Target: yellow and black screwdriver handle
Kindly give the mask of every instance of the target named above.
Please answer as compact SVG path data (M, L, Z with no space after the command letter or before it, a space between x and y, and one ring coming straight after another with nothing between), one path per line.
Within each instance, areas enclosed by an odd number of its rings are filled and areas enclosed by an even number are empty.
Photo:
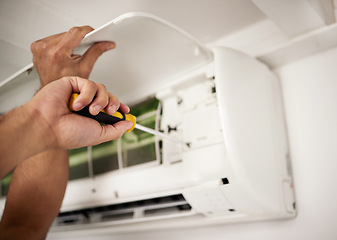
M99 123L108 124L112 124L125 120L133 122L133 126L125 132L130 132L135 128L136 122L136 118L134 115L130 114L125 114L119 111L120 110L117 111L112 115L107 114L104 110L102 110L96 115L92 115L89 111L89 107L87 106L82 109L79 111L74 111L72 107L73 103L78 96L78 94L74 92L71 96L69 103L69 109L79 115L91 118L99 122Z

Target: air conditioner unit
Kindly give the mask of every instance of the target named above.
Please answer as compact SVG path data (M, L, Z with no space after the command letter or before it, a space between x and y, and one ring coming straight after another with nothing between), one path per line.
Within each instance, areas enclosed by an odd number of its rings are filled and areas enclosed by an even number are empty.
M121 16L87 35L76 52L82 53L93 43L99 41L114 41L118 48L102 55L95 66L90 79L102 83L123 102L131 106L131 112L137 116L140 123L190 143L190 147L135 130L125 134L122 139L86 148L72 150L70 160L70 179L60 214L54 223L51 231L61 231L107 227L122 231L149 229L160 227L198 225L267 219L291 218L296 215L294 193L279 81L266 65L238 51L222 47L209 49L173 25L152 15L141 13L130 13ZM0 92L1 111L4 112L27 101L39 87L38 75L31 65L1 83Z

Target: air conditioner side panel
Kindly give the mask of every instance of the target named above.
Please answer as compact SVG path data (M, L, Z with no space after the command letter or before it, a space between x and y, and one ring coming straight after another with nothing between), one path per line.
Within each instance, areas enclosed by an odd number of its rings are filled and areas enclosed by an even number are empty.
M225 48L214 48L214 67L220 115L224 132L225 142L229 160L235 174L233 182L223 187L223 192L227 199L241 212L262 214L269 213L279 214L286 211L287 201L293 201L285 197L283 188L285 180L291 186L291 177L287 169L288 154L280 86L276 77L265 65L255 59L237 51ZM294 208L289 210L293 212Z

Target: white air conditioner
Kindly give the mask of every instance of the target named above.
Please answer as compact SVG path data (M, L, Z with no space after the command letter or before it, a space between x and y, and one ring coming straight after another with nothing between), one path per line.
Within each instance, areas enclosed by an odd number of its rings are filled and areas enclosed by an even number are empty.
M114 41L118 48L106 53L97 61L90 79L102 83L123 102L131 106L131 112L137 115L140 123L190 143L191 147L136 131L124 134L123 139L96 146L71 151L70 168L71 177L59 217L55 221L51 231L60 231L108 227L120 231L151 229L161 227L186 226L267 219L292 218L296 215L294 194L279 81L267 66L253 58L234 50L222 47L209 49L176 27L154 16L141 13L130 13L121 16L87 35L76 52L82 53L94 42L108 40ZM31 65L0 84L0 111L4 112L27 101L38 88L38 77Z

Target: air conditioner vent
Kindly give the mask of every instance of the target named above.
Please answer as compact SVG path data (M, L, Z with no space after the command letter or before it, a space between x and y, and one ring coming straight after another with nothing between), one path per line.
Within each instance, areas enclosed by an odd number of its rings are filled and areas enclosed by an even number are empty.
M192 213L191 206L186 201L182 194L175 195L172 195L161 197L136 201L89 208L68 212L61 212L54 222L53 227L55 231L59 227L64 230L64 227L88 226L102 222L108 222L112 224L119 224L132 222L136 221L157 219L158 218L163 218L176 217L184 215L189 215Z

